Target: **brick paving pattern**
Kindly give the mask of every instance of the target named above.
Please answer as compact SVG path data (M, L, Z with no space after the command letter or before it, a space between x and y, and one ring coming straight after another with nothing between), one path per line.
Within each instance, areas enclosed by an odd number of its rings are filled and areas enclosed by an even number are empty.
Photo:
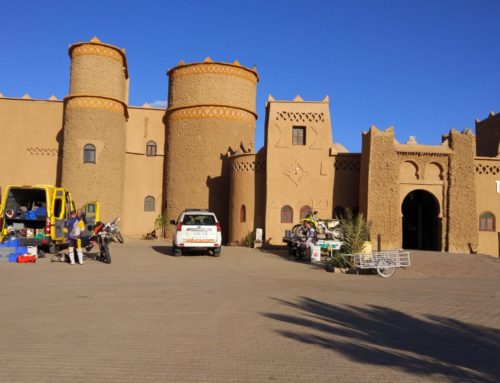
M50 262L50 258L40 260L37 264L18 264L0 263L0 382L360 382L396 381L401 382L448 381L499 382L500 375L500 261L484 256L412 252L412 267L386 279L373 275L330 274L310 264L291 261L283 251L263 251L241 248L224 248L220 259L202 255L172 257L170 248L163 242L138 241L113 246L113 263L109 265L88 261L82 266Z

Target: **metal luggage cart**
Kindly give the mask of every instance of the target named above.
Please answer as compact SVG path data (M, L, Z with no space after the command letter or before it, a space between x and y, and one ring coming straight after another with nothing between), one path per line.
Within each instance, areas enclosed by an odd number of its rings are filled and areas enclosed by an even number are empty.
M374 269L382 277L387 278L393 275L398 267L408 267L411 265L409 252L395 250L393 251L374 252L366 254L361 253L353 254L341 254L348 264L359 273L359 270L368 269Z

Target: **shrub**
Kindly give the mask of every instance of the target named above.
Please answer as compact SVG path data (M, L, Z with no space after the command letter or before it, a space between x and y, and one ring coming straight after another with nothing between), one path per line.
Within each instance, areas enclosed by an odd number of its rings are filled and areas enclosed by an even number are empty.
M169 225L169 217L167 209L165 209L162 214L158 215L158 216L155 221L155 228L161 229L162 237L166 239L166 234L167 228Z
M342 253L349 254L359 253L363 250L364 244L369 238L369 227L361 213L354 215L351 209L346 209L345 213L341 220L341 223L344 235L344 243L342 247Z

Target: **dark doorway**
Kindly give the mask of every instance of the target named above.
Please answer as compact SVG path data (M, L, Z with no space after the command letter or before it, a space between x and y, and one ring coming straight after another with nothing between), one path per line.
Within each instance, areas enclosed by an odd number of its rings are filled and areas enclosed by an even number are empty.
M422 190L416 190L409 193L405 198L402 204L403 222L403 248L408 249L430 250L441 251L441 221L439 217L439 204L436 198L429 192Z

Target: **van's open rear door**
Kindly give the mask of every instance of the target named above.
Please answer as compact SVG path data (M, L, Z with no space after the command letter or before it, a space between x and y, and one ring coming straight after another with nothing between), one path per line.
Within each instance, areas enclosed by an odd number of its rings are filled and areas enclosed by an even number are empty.
M85 204L82 208L82 213L85 223L85 230L82 236L91 236L93 232L93 228L95 224L99 221L100 217L99 216L99 202L95 201Z
M54 191L52 207L53 211L51 224L54 232L52 237L54 241L64 241L66 234L64 230L66 219L66 208L65 193L64 189L60 188L55 188Z

